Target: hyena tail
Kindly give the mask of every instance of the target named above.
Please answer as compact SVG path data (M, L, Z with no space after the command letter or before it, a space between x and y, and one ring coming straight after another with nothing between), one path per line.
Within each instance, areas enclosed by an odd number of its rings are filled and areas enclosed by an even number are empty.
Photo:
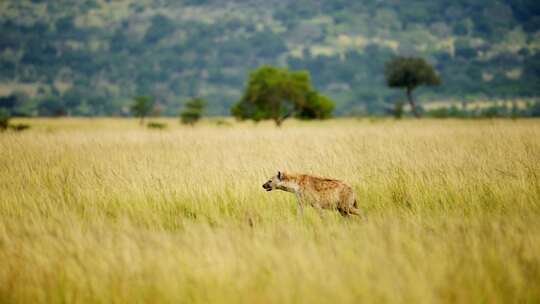
M356 198L353 203L353 207L356 208L358 208L357 202Z

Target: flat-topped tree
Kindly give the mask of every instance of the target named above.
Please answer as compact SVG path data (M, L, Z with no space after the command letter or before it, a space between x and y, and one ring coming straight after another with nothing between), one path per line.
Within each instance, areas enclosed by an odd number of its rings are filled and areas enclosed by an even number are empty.
M131 110L134 115L140 119L140 125L142 126L144 123L144 118L150 114L154 107L154 99L148 96L136 96L133 101L133 103L131 106Z
M387 85L393 88L405 88L407 97L412 111L417 118L421 116L417 108L412 95L413 90L422 85L433 86L440 85L441 81L431 65L422 58L397 57L386 63L385 68L385 74Z
M312 87L309 72L305 71L292 72L285 68L279 68L268 66L263 66L250 74L248 84L240 101L234 105L231 111L234 116L239 119L251 119L257 121L268 119L272 119L279 128L285 119L295 116L299 118L311 119L315 118L320 119L329 117L333 108L333 102L329 99L318 94Z

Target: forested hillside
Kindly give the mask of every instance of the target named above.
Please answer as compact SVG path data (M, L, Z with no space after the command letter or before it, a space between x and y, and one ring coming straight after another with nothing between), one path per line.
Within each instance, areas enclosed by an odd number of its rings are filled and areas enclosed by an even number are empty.
M16 115L127 115L131 97L138 95L152 95L157 101L162 114L177 115L182 104L188 97L201 97L209 100L208 114L229 114L231 105L239 99L250 71L264 64L309 70L315 87L338 102L336 114L380 112L404 93L386 88L384 81L384 63L395 55L414 55L426 58L441 75L443 86L417 90L420 100L494 98L540 95L540 0L495 1L491 0L386 1L304 0L226 1L222 0L104 1L99 0L71 1L31 1L10 0L0 2L0 90L1 102Z

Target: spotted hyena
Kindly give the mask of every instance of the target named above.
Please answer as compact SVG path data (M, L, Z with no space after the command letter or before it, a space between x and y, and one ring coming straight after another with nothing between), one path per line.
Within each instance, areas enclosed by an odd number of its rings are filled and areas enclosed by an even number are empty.
M298 203L298 214L300 217L303 213L303 206L309 204L318 210L320 214L322 209L337 209L342 216L353 215L360 215L354 192L350 186L343 182L338 180L302 174L292 174L283 172L280 172L261 186L267 191L281 190L293 193L296 195Z

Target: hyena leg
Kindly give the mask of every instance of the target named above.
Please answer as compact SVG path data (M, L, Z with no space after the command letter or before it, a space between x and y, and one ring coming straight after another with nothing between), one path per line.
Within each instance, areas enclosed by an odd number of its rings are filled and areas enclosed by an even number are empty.
M324 215L323 208L318 204L313 204L313 206L317 211L321 219L324 219Z
M353 214L358 216L363 217L363 214L361 213L359 207L358 209L358 204L356 198L353 198L352 203L350 206L349 211L350 214Z
M341 204L338 208L338 210L342 216L356 215L359 216L361 215L360 211L357 207L356 199L354 197L350 197L345 200L344 204Z
M354 207L351 207L349 210L349 214L357 215L360 216L361 214L359 209Z
M296 193L297 203L297 218L303 218L303 201L301 197L298 193Z
M297 218L301 219L302 217L303 219L303 204L300 202L298 202L297 211Z
M338 213L339 211L340 215L346 217L344 216L348 216L348 214L347 210L345 210L342 208L338 208Z
M356 208L352 207L346 209L344 208L338 208L338 210L341 216L346 217L352 215L362 216L361 215L360 210Z

